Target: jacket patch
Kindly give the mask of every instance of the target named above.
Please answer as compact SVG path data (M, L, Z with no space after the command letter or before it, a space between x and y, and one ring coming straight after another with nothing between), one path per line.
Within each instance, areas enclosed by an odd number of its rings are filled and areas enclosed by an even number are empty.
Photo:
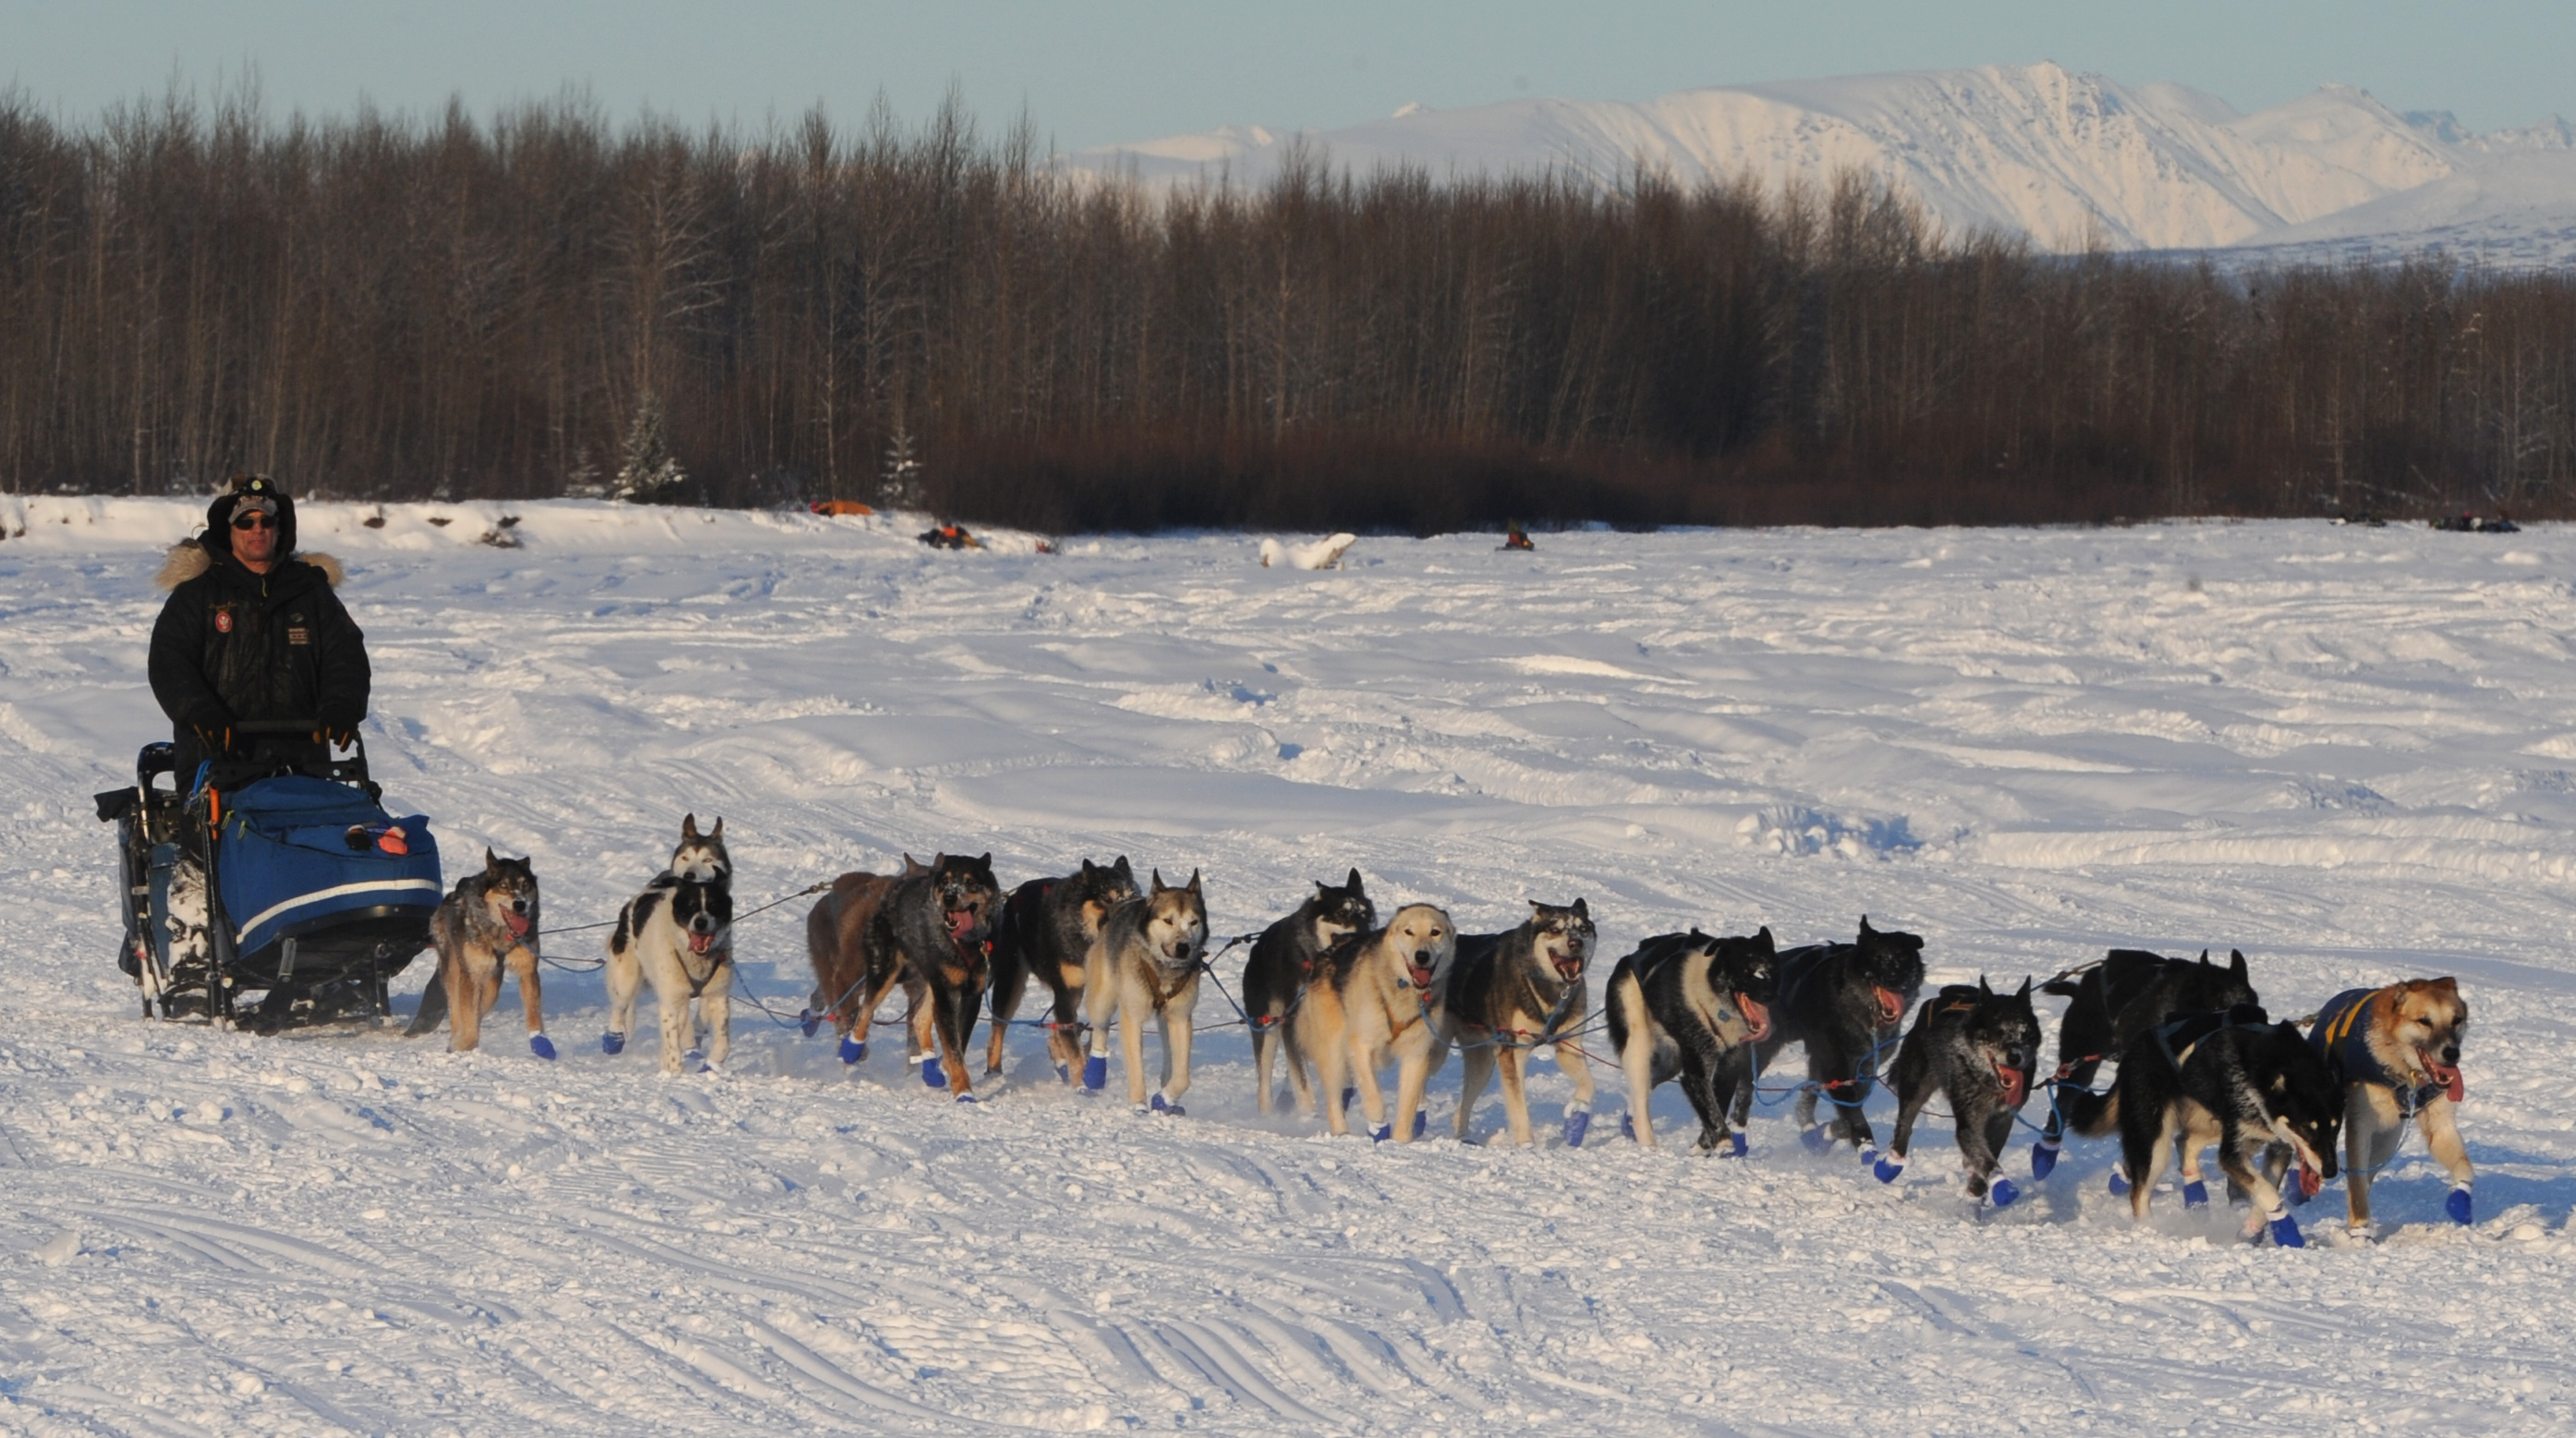
M291 627L287 633L287 642L291 645L309 645L309 630L303 627Z
M215 627L219 633L228 634L234 629L233 613L229 607L217 608L214 618Z

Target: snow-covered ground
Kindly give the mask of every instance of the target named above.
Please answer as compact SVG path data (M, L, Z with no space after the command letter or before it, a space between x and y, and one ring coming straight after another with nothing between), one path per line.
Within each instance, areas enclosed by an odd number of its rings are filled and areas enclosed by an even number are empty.
M1247 536L1077 540L1063 555L929 553L891 524L562 504L517 506L519 549L487 547L500 507L309 508L305 543L340 554L378 672L368 743L391 803L434 815L448 853L531 852L556 925L600 919L662 862L683 811L724 816L746 902L934 849L991 851L1006 882L1109 855L1206 877L1217 933L1258 928L1315 880L1358 865L1380 899L1437 901L1472 929L1514 923L1526 898L1591 900L1609 957L1673 927L1847 937L1861 914L1926 936L1935 980L2045 975L2115 945L2244 947L2275 1013L2300 1014L2340 987L2451 972L2475 1006L2463 1124L2480 1170L2476 1229L2441 1222L2443 1183L2415 1143L2378 1188L2385 1243L2333 1246L2341 1186L2303 1212L2318 1247L2246 1247L2225 1211L2132 1222L2102 1191L2109 1152L2083 1145L2017 1209L1973 1211L1936 1125L1898 1186L1802 1150L1776 1108L1758 1112L1748 1163L1620 1143L1612 1073L1587 1147L1377 1146L1254 1115L1242 1028L1207 1035L1187 1119L1157 1121L1058 1089L1027 1034L981 1106L953 1106L903 1071L897 1042L858 1070L746 1006L730 1073L660 1078L646 1042L603 1057L598 978L549 973L553 1065L518 1045L512 997L481 1054L349 1027L268 1039L144 1021L116 969L110 838L89 810L162 726L142 680L155 564L192 505L0 498L0 887L0 1429L36 1433L969 1433L1015 1428L1434 1433L2549 1432L2576 1396L2576 962L2565 950L2576 883L2576 531L2485 537L2286 523L2093 530L1563 534L1512 555L1486 537L1361 541L1342 571L1261 568ZM751 990L790 1012L804 993L800 901L744 921L737 948ZM1543 1133L1571 1093L1551 1070L1534 1084ZM1455 1103L1455 1065L1434 1085L1434 1135Z

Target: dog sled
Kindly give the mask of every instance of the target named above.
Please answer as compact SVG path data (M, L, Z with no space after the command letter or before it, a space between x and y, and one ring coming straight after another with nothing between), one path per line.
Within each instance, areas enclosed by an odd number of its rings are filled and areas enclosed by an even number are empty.
M430 942L430 921L443 895L438 852L424 816L390 816L368 772L361 741L340 757L305 739L317 726L309 720L236 725L256 757L222 757L179 775L171 743L148 744L138 755L135 785L95 795L99 819L117 826L124 936L118 964L138 985L146 1018L200 1018L269 1033L291 1025L390 1015L388 985Z

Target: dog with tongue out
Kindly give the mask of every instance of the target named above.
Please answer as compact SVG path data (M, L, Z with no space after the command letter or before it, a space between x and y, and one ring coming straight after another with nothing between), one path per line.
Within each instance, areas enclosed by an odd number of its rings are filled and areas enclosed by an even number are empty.
M1898 1097L1898 1116L1889 1152L1874 1161L1874 1174L1883 1182L1895 1182L1905 1167L1916 1120L1935 1093L1945 1097L1956 1120L1957 1139L1971 1197L2008 1207L2018 1196L2015 1184L1998 1176L1999 1162L2016 1114L2029 1098L2041 1037L2027 979L2011 994L1996 994L1982 976L1976 985L1948 985L1921 1007L1898 1052L1890 1078Z
M1861 1107L1873 1092L1883 1054L1891 1049L1925 979L1924 940L1913 934L1874 928L1864 915L1855 942L1808 945L1782 952L1777 962L1778 993L1769 1034L1754 1043L1757 1072L1768 1072L1783 1047L1796 1042L1804 1048L1808 1080L1798 1095L1793 1113L1806 1146L1821 1152L1841 1138L1863 1155L1875 1155L1875 1137ZM1749 1117L1754 1084L1738 1087L1731 1116L1739 1129ZM1830 1103L1832 1111L1821 1125L1816 1118L1819 1103Z
M2473 1222L2472 1169L2456 1126L2455 1111L2466 1095L2459 1064L2469 1013L2454 978L2445 977L2342 992L2322 1007L2307 1037L2344 1089L2349 1231L2364 1237L2374 1232L2369 1191L2371 1177L2394 1158L2410 1119L2424 1137L2428 1150L2453 1181L2444 1209L2454 1224Z

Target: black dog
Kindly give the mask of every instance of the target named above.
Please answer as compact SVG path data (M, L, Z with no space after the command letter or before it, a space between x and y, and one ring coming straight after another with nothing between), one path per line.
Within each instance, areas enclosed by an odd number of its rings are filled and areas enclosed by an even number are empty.
M2011 995L1997 995L1982 977L1976 985L1949 985L1922 1005L1900 1048L1889 1079L1898 1093L1899 1109L1889 1154L1877 1160L1873 1171L1882 1182L1893 1182L1904 1169L1917 1116L1936 1093L1944 1096L1952 1111L1970 1195L2005 1208L2019 1197L2015 1185L1996 1176L2014 1118L2029 1096L2042 1034L2031 1000L2028 979Z
M1874 1150L1874 1135L1861 1107L1874 1088L1877 1055L1895 1035L1924 982L1923 940L1909 933L1875 931L1863 916L1856 942L1804 946L1778 955L1779 988L1771 1034L1752 1045L1756 1070L1767 1070L1781 1048L1794 1041L1804 1045L1809 1079L1794 1108L1806 1144L1821 1151L1840 1136L1864 1154ZM1733 1118L1740 1128L1749 1115L1752 1085L1738 1091ZM1827 1125L1816 1125L1815 1110L1820 1097L1834 1102L1836 1115Z
M2191 1016L2160 1027L2131 1051L2107 1096L2077 1129L2095 1135L2115 1121L2121 1134L2133 1216L2144 1219L2157 1177L2180 1147L2187 1208L2209 1201L2198 1158L2213 1143L2234 1189L2253 1198L2256 1212L2248 1232L2268 1222L2275 1243L2291 1248L2305 1243L2275 1182L2283 1164L2295 1160L2302 1190L2311 1195L2338 1172L2335 1155L2345 1098L2329 1066L2294 1023L2269 1024L2259 1006L2242 1006L2224 1013Z
M987 1074L1000 1072L1006 1028L1016 1014L1030 976L1035 974L1053 996L1047 1046L1059 1078L1068 1083L1082 1052L1078 1006L1089 950L1103 916L1114 905L1140 896L1128 858L1124 855L1105 867L1085 859L1076 874L1028 881L1010 894L993 929L990 965L992 1032L989 1039Z
M1345 936L1372 931L1377 927L1375 908L1365 893L1361 874L1354 867L1341 887L1316 881L1313 893L1296 910L1267 927L1251 948L1242 977L1243 1003L1252 1031L1256 1071L1256 1109L1266 1115L1273 1103L1272 1064L1286 1044L1291 1075L1302 1071L1288 1018L1301 999L1321 957Z
M1604 998L1609 1031L1627 1083L1628 1111L1622 1128L1643 1147L1655 1146L1648 1106L1653 1088L1678 1078L1703 1127L1697 1146L1706 1152L1728 1143L1738 1158L1747 1152L1742 1134L1729 1131L1727 1115L1749 1070L1743 1047L1767 1037L1771 1030L1770 1005L1776 1000L1778 984L1776 944L1767 926L1751 937L1712 938L1696 930L1650 938L1614 967Z
M2089 1089L2103 1061L2117 1061L2130 1046L2160 1026L2182 1016L2260 1004L2241 951L2232 951L2228 966L2214 965L2205 950L2197 961L2169 958L2147 951L2114 949L2099 963L2041 985L2041 992L2071 998L2060 1028L2058 1077L2062 1102L2071 1090ZM2058 1108L2053 1108L2031 1157L2033 1176L2044 1180L2054 1168L2066 1128Z

